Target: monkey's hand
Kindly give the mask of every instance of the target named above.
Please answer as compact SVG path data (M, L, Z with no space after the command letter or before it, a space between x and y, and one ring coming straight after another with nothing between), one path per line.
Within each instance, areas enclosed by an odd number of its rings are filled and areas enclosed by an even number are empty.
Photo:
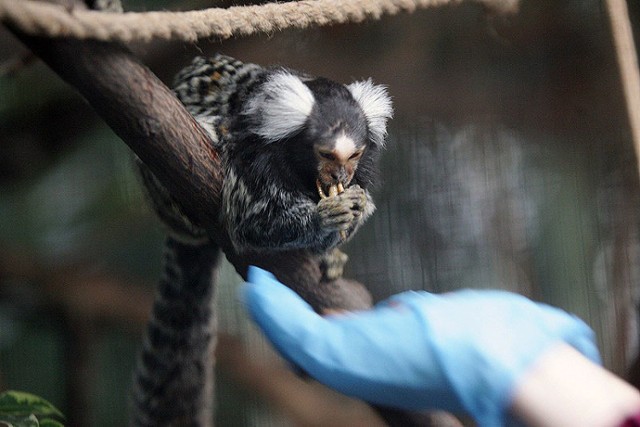
M363 214L367 201L366 193L359 185L353 185L340 194L322 199L318 203L317 207L323 229L330 231L342 232L346 235L350 234L363 219Z

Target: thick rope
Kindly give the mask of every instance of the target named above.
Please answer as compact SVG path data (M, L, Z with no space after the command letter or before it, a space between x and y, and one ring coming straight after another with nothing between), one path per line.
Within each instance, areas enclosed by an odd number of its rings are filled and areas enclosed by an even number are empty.
M245 36L257 33L272 33L288 28L299 28L351 22L361 22L367 19L378 19L384 15L392 15L402 12L411 12L419 8L423 8L462 3L464 0L306 0L284 3L271 3L255 6L241 6L182 12L109 13L76 9L68 9L58 5L38 1L16 0L0 0L0 21L16 27L27 34L51 37L66 37L126 42L158 39L194 42L200 39L213 38L224 39L236 36ZM499 12L515 12L518 5L518 0L473 0Z

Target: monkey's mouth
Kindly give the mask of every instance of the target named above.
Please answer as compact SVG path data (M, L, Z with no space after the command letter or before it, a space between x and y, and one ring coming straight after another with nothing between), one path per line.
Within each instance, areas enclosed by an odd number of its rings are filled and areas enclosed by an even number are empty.
M316 187L319 195L322 200L329 197L333 197L344 192L344 187L342 183L332 184L326 187L326 193L324 189L323 190L323 185L319 179L316 182Z

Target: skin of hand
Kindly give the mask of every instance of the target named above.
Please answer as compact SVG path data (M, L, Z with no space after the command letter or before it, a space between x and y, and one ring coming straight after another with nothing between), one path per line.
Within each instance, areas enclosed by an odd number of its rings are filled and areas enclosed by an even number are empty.
M468 413L481 425L499 426L503 424L518 382L540 356L557 344L564 343L580 352L591 364L600 362L592 330L578 318L555 308L534 302L522 296L502 291L479 291L465 290L439 295L422 292L407 292L397 295L367 311L321 317L297 295L264 270L252 267L241 295L251 316L280 353L293 364L321 382L343 393L375 404L411 410L441 409L456 413Z
M539 427L616 427L621 425L626 418L640 412L640 393L633 387L602 367L593 363L572 347L562 342L553 346L542 354L529 370L525 372L515 387L511 407L513 414L530 426Z

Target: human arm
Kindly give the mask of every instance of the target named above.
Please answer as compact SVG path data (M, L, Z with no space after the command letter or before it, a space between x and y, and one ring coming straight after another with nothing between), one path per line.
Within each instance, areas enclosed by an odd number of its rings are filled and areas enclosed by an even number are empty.
M244 297L250 312L269 338L286 358L322 382L344 393L374 403L406 409L440 409L471 414L481 425L502 425L510 408L516 416L536 426L533 416L544 404L544 395L535 395L536 388L517 388L523 385L535 386L537 379L551 389L556 386L543 379L545 374L567 375L564 381L585 389L609 386L618 391L618 384L605 374L593 384L579 375L602 371L592 331L582 321L560 310L533 302L521 296L499 291L460 291L440 296L422 292L401 294L369 311L322 318L316 314L297 296L279 283L268 273L258 269L251 269ZM559 345L577 349L573 354L586 364L574 372L556 367L553 356L550 364L543 364L542 376L534 374L538 364ZM633 409L634 397L628 390L620 395L626 409ZM630 413L612 404L610 408L621 420ZM566 411L571 407L571 395L565 395ZM618 395L608 393L617 401ZM586 425L575 423L559 425Z

